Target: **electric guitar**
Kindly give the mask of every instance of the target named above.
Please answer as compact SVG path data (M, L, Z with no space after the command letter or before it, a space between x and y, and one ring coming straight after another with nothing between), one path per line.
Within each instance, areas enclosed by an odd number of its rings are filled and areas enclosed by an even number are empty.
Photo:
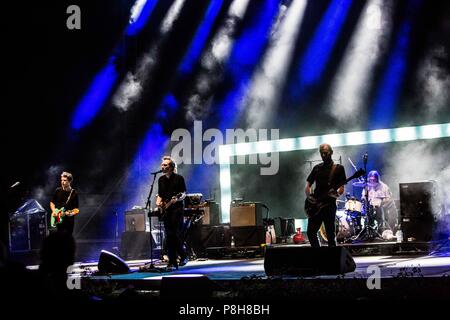
M63 222L63 221L66 216L73 216L79 213L79 209L67 210L66 211L64 207L60 208L56 208L54 212L51 215L51 219L50 223L51 227L56 227L56 225L57 225Z
M334 197L331 193L339 188L344 185L351 180L363 176L366 172L362 169L360 169L350 177L344 181L336 185L331 188L327 195L318 198L315 194L310 194L305 200L305 204L304 208L309 219L319 214L321 210L325 207L329 205L329 202L324 201L330 197Z
M159 213L160 219L164 218L165 215L168 209L175 203L183 196L183 193L178 193L177 195L172 197L169 201L165 202L163 201L162 205L159 208Z

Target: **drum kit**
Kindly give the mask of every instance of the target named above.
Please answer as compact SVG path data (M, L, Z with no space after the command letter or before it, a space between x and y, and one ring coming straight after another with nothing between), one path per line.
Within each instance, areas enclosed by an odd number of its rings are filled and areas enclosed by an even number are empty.
M338 200L337 201L345 203L344 208L336 211L336 239L338 243L350 243L365 240L382 239L380 233L385 224L383 215L381 218L382 219L381 224L376 218L376 212L374 203L378 203L382 201L384 197L375 198L370 201L368 206L365 205L365 199L361 201L354 197L347 196L346 201ZM322 223L319 233L322 239L326 242L327 238L324 225ZM355 187L365 187L365 181L357 181L352 184Z

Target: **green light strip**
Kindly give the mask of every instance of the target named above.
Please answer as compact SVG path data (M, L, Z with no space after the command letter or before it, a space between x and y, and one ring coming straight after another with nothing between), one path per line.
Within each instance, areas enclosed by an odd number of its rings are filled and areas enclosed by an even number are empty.
M409 141L450 137L450 123L439 124L409 127L363 131L315 136L311 136L264 141L222 145L219 148L220 173L221 213L223 223L228 223L230 219L231 190L230 157L234 156L276 152L287 152L291 151L315 149L321 144L326 142L335 147L349 146L382 143Z

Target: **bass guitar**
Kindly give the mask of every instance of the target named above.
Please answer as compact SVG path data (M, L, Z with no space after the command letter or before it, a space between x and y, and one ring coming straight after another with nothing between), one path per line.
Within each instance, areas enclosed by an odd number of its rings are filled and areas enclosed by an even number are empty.
M55 226L63 222L64 218L68 216L73 216L79 213L79 209L67 210L66 211L64 207L60 208L56 208L54 212L51 215L51 219L50 223L51 227L57 227Z
M304 206L306 214L310 219L320 213L323 208L329 205L329 202L325 201L329 199L329 197L334 197L332 194L334 190L336 190L347 183L353 179L358 178L364 175L365 173L364 169L359 169L350 177L344 181L336 185L331 188L327 195L320 197L315 196L317 195L311 194L305 198L305 202L305 206Z

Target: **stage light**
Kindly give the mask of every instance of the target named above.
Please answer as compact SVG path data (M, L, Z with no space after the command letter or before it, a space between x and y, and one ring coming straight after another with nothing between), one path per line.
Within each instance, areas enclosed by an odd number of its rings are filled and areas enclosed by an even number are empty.
M92 121L98 113L108 97L118 77L118 75L112 58L106 66L99 72L92 82L89 89L83 97L73 113L71 123L71 129L80 130Z
M203 100L210 98L211 93L217 84L218 74L222 73L222 66L227 63L232 48L234 44L234 35L243 18L249 4L249 0L241 0L243 1L234 0L231 4L229 8L223 24L216 33L207 51L200 57L202 70L198 76L192 93L190 95L186 109L186 117L190 120L195 120L202 119L209 111L208 105Z
M214 22L218 14L223 3L223 0L212 0L210 3L205 15L205 16L194 37L190 47L187 52L182 62L179 67L179 72L186 74L191 72L194 65L200 55L203 48L207 40L209 34L212 28Z
M72 116L71 123L71 128L75 130L80 130L91 122L100 111L105 102L109 97L114 86L118 78L118 73L115 64L117 57L113 56L109 58L109 59L107 64L98 73L90 85L90 87L77 106ZM154 7L157 1L155 0L137 0L131 10L128 28L125 32L128 35L133 35L139 32L142 27L144 26Z
M247 117L246 122L248 127L259 128L263 128L266 122L272 115L280 97L280 89L285 83L293 52L295 45L295 40L297 37L306 7L306 0L294 0L287 9L286 15L282 19L277 30L273 30L270 46L265 55L261 66L259 70L253 78L250 90L247 97L243 102L245 106Z
M420 135L422 139L428 139L437 138L441 136L442 134L442 130L443 128L439 125L428 125L420 128Z
M330 114L341 124L350 129L354 128L362 123L364 112L360 112L363 105L367 99L368 93L372 85L373 71L379 59L383 54L383 43L388 43L392 29L391 23L392 5L389 0L369 0L366 4L362 11L348 46L334 78L330 93L325 104L328 109Z
M370 131L369 139L369 143L381 143L390 142L391 140L391 131L388 129L378 129L380 130L376 130Z
M399 128L395 130L395 137L396 141L405 141L412 140L416 139L417 135L416 128L414 127L405 127L403 128Z
M344 144L344 135L342 134L330 134L322 136L322 139L323 143L328 143L333 146L336 147L340 146Z
M358 145L365 144L367 140L366 133L367 132L358 131L360 132L353 132L345 134L345 145Z
M177 0L171 5L160 26L159 35L155 43L151 45L149 50L139 59L137 66L133 72L129 71L119 87L113 97L113 105L121 111L128 111L128 110L132 104L139 100L141 94L146 82L151 76L155 67L160 60L160 47L164 40L170 32L174 23L179 16L181 10L186 0Z
M302 62L300 66L300 86L313 84L319 80L326 66L334 46L337 40L352 3L352 0L333 0L323 17L320 24L315 33L307 50L302 59Z
M407 12L396 37L394 47L389 56L386 69L383 76L380 81L380 86L377 92L376 98L370 113L369 123L372 125L370 129L389 127L394 117L396 108L401 91L407 69L407 64L411 35L411 31L414 19L419 16L422 0L410 0L406 8Z
M133 6L131 10L131 14L128 27L126 33L129 37L137 34L145 25L153 10L157 2L156 0L137 0Z
M316 148L319 144L318 141L319 137L317 136L307 136L309 137L304 137L298 138L299 140L299 146L300 150L304 150ZM290 149L289 151L291 151Z
M330 134L319 136L312 136L254 142L245 143L247 150L250 150L247 155L257 153L284 152L303 150L309 150L318 148L321 143L329 142L333 145L342 147L355 145L374 144L405 141L442 138L450 137L450 123L410 127L406 127L354 132L335 134ZM231 182L231 174L230 158L236 155L236 145L219 145L220 173L221 211L222 223L228 223L230 218L229 213L232 193ZM349 141L353 136L357 141ZM338 144L332 144L328 138ZM244 150L244 146L240 146L241 150Z

